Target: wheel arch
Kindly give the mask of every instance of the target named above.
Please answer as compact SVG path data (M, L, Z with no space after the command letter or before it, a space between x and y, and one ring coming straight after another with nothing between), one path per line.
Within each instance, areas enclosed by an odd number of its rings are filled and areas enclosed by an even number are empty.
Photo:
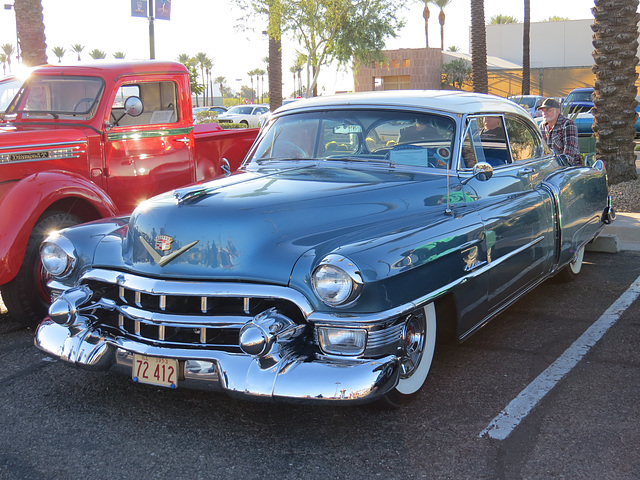
M86 178L67 172L40 172L17 182L5 196L0 199L0 209L3 213L0 225L3 235L0 241L0 284L8 283L17 275L22 264L31 232L38 221L45 213L56 210L72 213L86 221L117 215L118 210L115 204L107 194Z

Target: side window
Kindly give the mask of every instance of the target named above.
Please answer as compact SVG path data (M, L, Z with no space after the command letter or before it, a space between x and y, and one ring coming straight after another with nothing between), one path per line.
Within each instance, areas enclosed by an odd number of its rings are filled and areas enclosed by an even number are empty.
M115 126L131 126L165 124L178 122L177 96L177 88L174 82L166 81L162 82L150 82L121 85L116 94L109 120ZM124 113L124 102L131 96L137 96L142 100L144 108L143 113L135 118Z
M506 136L503 119L501 115L488 115L470 118L467 125L467 134L462 146L462 168L471 168L478 162L484 162L489 163L492 167L497 167L511 163L510 153L507 145Z
M507 130L511 147L512 156L514 161L522 161L538 157L550 153L542 140L540 132L531 128L532 127L520 119L513 117L508 117L506 120Z

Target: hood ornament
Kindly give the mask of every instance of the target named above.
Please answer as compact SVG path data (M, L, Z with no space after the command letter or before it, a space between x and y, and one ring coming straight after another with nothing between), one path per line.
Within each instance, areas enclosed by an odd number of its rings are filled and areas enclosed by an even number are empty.
M198 240L192 242L167 255L160 255L143 237L139 237L142 244L155 262L161 267L163 267L188 250L197 244ZM174 239L172 237L165 235L158 235L154 240L156 248L161 251L170 251Z

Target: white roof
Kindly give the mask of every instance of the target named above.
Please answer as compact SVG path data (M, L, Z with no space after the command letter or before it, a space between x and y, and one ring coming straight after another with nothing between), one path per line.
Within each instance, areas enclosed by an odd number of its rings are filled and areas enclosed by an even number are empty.
M513 102L497 96L450 90L391 90L387 91L367 92L315 97L288 104L278 109L278 113L287 112L314 107L318 108L336 106L334 107L357 106L380 106L420 108L436 110L458 114L487 112L488 113L506 112L528 115L521 107Z

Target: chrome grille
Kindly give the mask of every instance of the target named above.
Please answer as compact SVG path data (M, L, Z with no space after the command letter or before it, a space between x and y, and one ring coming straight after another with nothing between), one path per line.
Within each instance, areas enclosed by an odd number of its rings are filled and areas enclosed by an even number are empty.
M243 289L259 292L246 295L231 285L200 282L186 282L164 281L100 270L96 270L84 275L81 281L95 293L92 302L99 302L103 309L99 317L101 326L108 330L154 344L173 345L183 347L194 347L213 346L231 351L239 351L238 338L240 328L258 314L272 307L297 323L304 324L307 312L300 308L293 299L278 297L260 285L243 285Z

